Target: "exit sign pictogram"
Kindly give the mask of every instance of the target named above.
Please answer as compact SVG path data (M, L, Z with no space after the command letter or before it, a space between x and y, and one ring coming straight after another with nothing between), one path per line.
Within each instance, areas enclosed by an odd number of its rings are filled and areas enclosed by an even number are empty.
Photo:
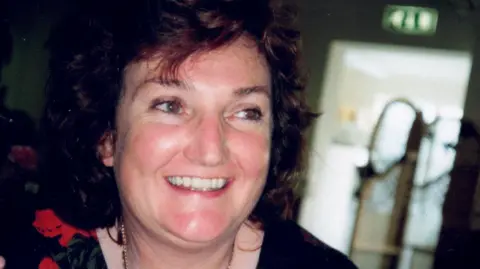
M398 33L414 35L434 35L437 29L438 17L438 10L431 8L408 6L389 5L385 8L384 12L382 25L385 30L392 31Z

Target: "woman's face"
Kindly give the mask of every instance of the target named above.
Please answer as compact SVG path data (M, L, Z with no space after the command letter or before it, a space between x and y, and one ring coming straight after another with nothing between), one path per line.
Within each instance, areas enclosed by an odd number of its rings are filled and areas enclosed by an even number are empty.
M264 57L259 54L256 47L244 40L239 40L227 47L190 58L180 66L178 80L167 81L159 79L161 68L158 61L145 61L132 64L125 70L124 85L124 95L118 107L116 136L111 155L104 155L104 163L114 167L126 218L131 224L156 235L185 242L207 242L233 232L248 217L263 191L268 171L270 144L270 132L272 124L270 74Z

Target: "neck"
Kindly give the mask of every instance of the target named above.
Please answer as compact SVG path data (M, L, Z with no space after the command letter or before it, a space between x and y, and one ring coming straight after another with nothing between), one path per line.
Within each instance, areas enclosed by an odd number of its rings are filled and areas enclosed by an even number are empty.
M128 264L128 269L138 269L142 268L155 269L166 269L170 268L181 269L187 268L210 269L225 269L229 267L233 256L235 238L233 238L209 245L195 246L188 246L178 247L182 244L176 244L167 239L160 239L152 235L140 232L139 229L135 229L127 223L125 227L125 234L127 239L126 250L126 257Z

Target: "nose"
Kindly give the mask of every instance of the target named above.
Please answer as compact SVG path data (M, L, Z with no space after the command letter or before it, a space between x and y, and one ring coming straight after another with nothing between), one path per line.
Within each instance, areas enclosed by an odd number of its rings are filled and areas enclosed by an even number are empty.
M205 117L194 127L191 133L191 139L188 144L184 149L184 156L193 163L195 163L204 166L217 166L223 164L228 160L229 156L224 128L221 121L218 117Z

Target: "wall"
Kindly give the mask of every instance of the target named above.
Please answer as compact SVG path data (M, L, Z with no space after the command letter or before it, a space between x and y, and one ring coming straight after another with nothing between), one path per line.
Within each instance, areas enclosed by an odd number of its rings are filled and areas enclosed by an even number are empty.
M16 1L7 1L7 19L10 25L13 38L13 51L10 63L2 70L2 83L6 85L8 89L6 100L7 106L16 109L24 110L36 120L40 117L43 107L44 90L48 74L48 54L45 48L45 43L48 38L50 28L62 13L58 11L63 9L65 5L65 1L55 0L37 1L31 0L18 0Z
M385 44L392 44L454 50L467 51L473 51L475 42L474 24L468 20L461 20L452 8L446 5L436 6L439 10L440 16L437 32L435 36L430 37L398 35L384 31L381 27L382 13L386 4L402 4L408 1L371 0L363 1L347 0L325 1L301 0L297 2L301 10L299 23L303 33L304 52L307 56L306 62L311 74L309 87L311 96L317 98L321 95L321 91L330 43L335 40L343 40ZM415 2L419 5L431 5L430 1L409 1L410 3ZM312 104L318 104L312 100ZM444 1L434 1L438 3Z

